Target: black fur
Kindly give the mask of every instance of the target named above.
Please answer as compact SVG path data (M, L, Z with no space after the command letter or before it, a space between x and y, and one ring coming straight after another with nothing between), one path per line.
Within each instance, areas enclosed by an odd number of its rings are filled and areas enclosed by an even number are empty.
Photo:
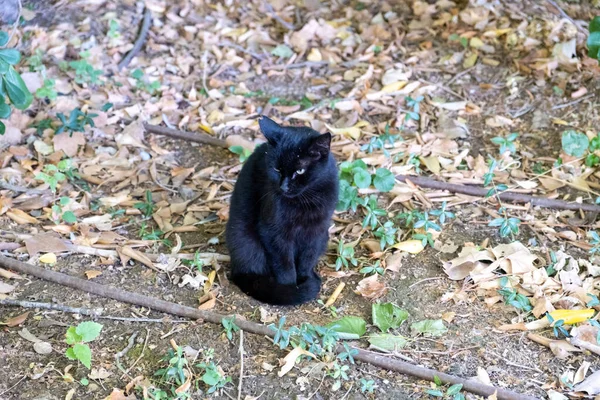
M244 292L262 302L280 305L300 304L315 299L320 291L321 280L315 269L318 259L326 251L330 221L338 199L338 174L335 161L330 152L331 133L321 134L306 127L283 127L265 117L261 117L259 125L268 142L259 146L247 160L238 177L231 200L229 219L226 230L226 238L231 260L231 280Z

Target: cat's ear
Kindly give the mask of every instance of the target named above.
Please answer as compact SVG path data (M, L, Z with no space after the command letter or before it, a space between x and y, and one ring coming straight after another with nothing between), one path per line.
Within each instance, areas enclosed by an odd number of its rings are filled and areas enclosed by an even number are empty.
M331 139L331 135L329 132L322 134L313 138L308 150L310 155L315 158L319 159L325 157L329 154L330 150Z
M261 116L259 120L258 119L260 129L271 145L275 146L279 141L281 137L284 133L284 128L282 127L274 121L267 117Z

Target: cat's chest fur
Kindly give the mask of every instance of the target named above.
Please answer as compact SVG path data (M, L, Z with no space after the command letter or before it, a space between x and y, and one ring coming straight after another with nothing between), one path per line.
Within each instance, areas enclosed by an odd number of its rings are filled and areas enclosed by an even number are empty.
M261 212L263 226L275 231L279 234L289 239L301 239L304 241L327 229L327 225L330 219L330 211L321 207L304 202L298 199L282 199L280 198L265 202L262 206L262 214Z

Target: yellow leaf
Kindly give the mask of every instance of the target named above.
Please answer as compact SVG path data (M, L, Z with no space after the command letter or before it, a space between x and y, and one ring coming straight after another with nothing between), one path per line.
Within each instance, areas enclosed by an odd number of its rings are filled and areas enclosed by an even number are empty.
M299 347L295 347L283 360L284 364L281 369L278 373L278 376L281 377L288 373L294 366L296 361L299 356L304 355L309 356L316 359L315 355Z
M39 261L46 264L55 264L57 261L57 256L53 253L47 253L41 256L40 255Z
M17 209L12 209L6 213L6 215L18 224L37 224L40 222L35 218L33 217L21 210Z
M430 157L420 157L421 162L433 173L436 175L439 175L441 167L440 164L438 157L432 156L428 156Z
M470 39L470 47L477 48L484 46L484 42L480 39L476 37L474 37Z
M322 56L319 50L313 47L307 57L308 62L309 61L316 62L322 61Z
M335 134L349 137L356 140L360 138L361 134L361 127L371 126L368 122L364 121L358 121L355 125L351 127L341 128L336 128L326 124L326 126L332 134Z
M478 57L478 55L474 53L473 53L464 60L463 64L463 68L469 68L475 65L477 61Z
M409 240L395 244L393 247L402 251L409 252L407 253L413 254L417 254L424 250L424 247L421 241L422 240L416 240L412 239L414 240Z
M592 309L574 310L568 310L562 309L560 310L556 310L550 313L551 317L556 321L563 320L565 324L569 324L570 325L587 321L594 316L596 310Z
M404 81L398 81L384 86L381 90L381 92L388 93L395 92L401 89L406 86L408 82Z

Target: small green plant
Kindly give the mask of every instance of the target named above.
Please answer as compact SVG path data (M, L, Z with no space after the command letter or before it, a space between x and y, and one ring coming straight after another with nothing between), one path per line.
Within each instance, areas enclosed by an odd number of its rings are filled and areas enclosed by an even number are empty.
M491 139L492 143L496 144L496 145L500 146L499 153L503 154L508 151L511 155L516 153L516 146L515 141L518 137L518 133L510 133L506 138L500 137L495 137Z
M60 161L56 166L52 164L46 164L42 172L36 174L35 178L43 181L50 186L50 189L55 193L57 186L60 182L64 182L67 178L72 179L76 179L78 176L77 170L73 167L73 163L71 159L66 159Z
M441 208L438 210L434 210L430 211L430 214L434 216L438 217L439 222L442 226L446 223L446 219L453 219L455 218L455 214L449 211L447 211L447 203L445 200L442 204Z
M15 49L9 49L3 48L7 45L10 38L6 32L0 30L0 119L8 119L12 113L11 105L20 110L24 110L28 108L33 100L33 96L29 91L19 73L15 70L14 66L19 63L21 56L19 51ZM0 135L4 135L6 128L5 124L0 121Z
M121 37L120 30L120 28L118 20L114 19L110 19L109 22L109 29L107 33L107 37L111 39L117 39Z
M136 88L145 91L151 95L155 94L159 90L161 85L160 81L156 80L150 82L147 78L144 77L144 72L140 69L135 69L131 75L136 81Z
M343 380L349 380L348 373L350 367L347 365L341 365L335 360L332 367L328 372L328 376L332 377L335 381L331 389L333 391L337 391L341 386Z
M600 60L600 16L595 16L589 24L589 35L587 40L588 52L589 57L595 59Z
M262 97L265 95L263 91L261 90L257 90L259 91L251 91L244 93L244 95L243 96L247 98Z
M239 155L239 160L242 164L243 163L247 160L252 153L252 151L244 147L240 146L232 146L228 149L233 153Z
M592 299L585 305L589 308L600 306L600 301L598 297L592 294L588 293L587 292L587 296L588 296Z
M384 192L388 192L393 189L395 182L395 178L391 171L385 168L378 168L375 174L370 173L366 164L361 160L356 160L352 163L347 161L340 164L340 180L348 183L361 189L365 189L369 187L373 184L377 190Z
M549 265L545 267L547 273L549 277L556 275L557 271L555 267L558 261L556 254L554 251L550 251L550 261Z
M204 259L201 258L201 255L199 251L196 251L192 260L182 260L183 264L196 269L199 273L203 273L203 268L205 264Z
M501 289L498 290L498 293L503 296L505 304L511 305L520 311L526 312L530 312L532 309L531 303L527 297L517 292L515 288L509 286L509 282L508 277L502 277L500 280Z
M504 216L496 218L489 222L488 226L493 227L499 227L499 232L501 237L506 237L510 236L514 238L519 232L519 227L521 223L520 219L512 217L509 217L505 214Z
M418 96L414 98L407 96L405 99L406 106L410 109L406 111L405 122L410 120L419 121L420 119L420 104L424 98L423 96Z
M385 270L384 269L381 265L380 260L376 260L375 264L361 268L359 272L363 274L375 274L384 275Z
M53 129L52 122L54 121L50 118L45 118L41 120L36 122L35 122L30 125L31 126L29 127L36 128L36 135L41 136L45 130L49 129Z
M365 378L361 378L360 381L361 387L360 389L362 393L366 393L373 394L375 389L379 386L376 385L374 380L369 380Z
M570 337L569 332L565 329L564 324L564 320L560 319L561 320L554 320L550 313L546 313L546 317L549 321L553 330L554 335L558 338L562 337L566 338Z
M384 134L372 137L369 142L361 147L361 151L366 151L367 153L371 153L377 150L382 150L387 157L391 156L385 146L387 141L388 145L392 147L397 140L402 140L401 136L397 134L394 135L390 134L390 128L389 124L386 124Z
M147 218L151 217L154 211L155 207L152 198L152 193L148 190L146 190L145 195L145 201L135 203L133 208L139 209L142 213Z
M165 399L177 399L188 398L188 395L184 393L181 395L175 391L176 388L181 386L186 380L186 371L188 368L188 362L184 355L181 347L177 347L177 350L169 349L163 360L168 362L167 367L157 370L154 374L154 376L159 378L159 385L162 386L168 385L169 389L165 390L160 388L151 388L150 391L153 394L154 398Z
M434 384L435 388L427 391L426 393L436 398L439 398L455 400L465 400L465 396L459 392L463 389L463 384L455 384L451 386L444 392L443 383L437 376L434 376Z
M223 318L221 322L224 328L224 331L228 340L231 341L233 340L233 335L234 333L239 331L239 327L235 324L235 318L236 317L232 316L228 318Z
M209 361L210 362L202 362L196 365L197 367L203 369L201 378L202 382L208 386L207 394L211 394L224 387L233 380L229 377L225 376L222 370L213 362Z
M364 199L360 197L357 188L353 186L346 180L341 180L339 186L339 196L338 203L336 209L338 211L346 211L350 209L356 213L358 206L364 204Z
M164 232L158 229L154 229L154 227L149 227L146 222L142 222L138 235L143 240L153 241L157 241L161 243L166 246L172 246L172 242L164 237L163 239Z
M71 346L67 350L65 354L70 360L77 360L83 364L86 368L91 369L92 354L90 348L87 344L98 337L102 329L102 325L92 321L81 322L77 327L73 326L69 327L66 333L66 343Z
M501 237L514 236L518 235L519 231L519 227L521 223L520 219L513 217L509 217L505 209L502 204L499 193L508 189L507 185L503 184L496 185L494 182L495 173L494 172L497 166L497 160L491 157L488 161L489 167L488 172L484 176L484 186L492 186L487 192L486 197L495 196L500 206L499 213L504 215L500 217L496 218L489 222L488 226L493 227L499 227L499 232Z
M95 69L87 60L90 55L89 51L84 51L80 53L81 60L78 60L69 62L68 66L75 71L75 82L80 84L84 84L99 85L103 83L99 78L103 75L104 71Z
M338 333L330 327L326 327L304 323L299 327L293 326L286 330L284 327L286 319L284 315L279 321L277 325L272 324L268 327L276 333L273 340L275 345L279 346L280 349L284 349L290 345L293 347L300 347L318 356L322 356L326 353L331 353L335 347L339 339Z
M55 114L62 124L56 128L55 134L60 134L68 130L70 136L72 136L74 132L85 132L85 126L88 125L92 127L96 127L95 126L93 119L99 115L95 114L90 114L82 112L80 108L74 108L70 113L68 118L62 113Z
M285 58L289 58L293 56L294 52L291 48L284 44L279 44L281 45L276 46L271 52L272 55L276 57Z
M325 302L322 301L324 300L318 299L317 302L319 304L330 313L331 316L335 318L338 318L338 309L334 306L325 306Z
M370 227L374 230L380 223L379 218L387 215L386 210L379 208L377 202L377 198L375 195L371 195L363 206L365 210L365 216L362 224L363 228Z
M453 34L452 34L448 37L449 41L453 42L457 42L461 44L463 48L467 49L466 48L468 47L469 41L466 37L461 36L455 33Z
M45 70L45 67L43 63L43 53L41 49L36 49L35 53L27 59L27 64L31 72L39 72Z
M58 94L55 88L55 80L46 78L43 82L43 86L36 90L35 96L40 99L48 98L50 100L54 100L57 98Z
M66 223L73 224L77 222L77 219L75 215L72 211L63 211L63 207L67 206L72 200L68 197L62 197L59 199L59 203L52 206L52 218L56 225L62 221Z
M380 247L382 251L388 246L395 244L396 240L396 234L398 229L394 227L393 221L386 221L383 225L378 227L373 233L375 237L380 239Z
M411 165L413 166L416 173L419 174L421 173L421 162L419 157L415 154L410 154L406 162L407 165Z
M350 264L356 267L358 264L358 260L354 257L355 251L354 246L350 245L345 245L343 241L340 239L337 250L338 254L336 261L336 271L341 269L343 267L347 269Z

